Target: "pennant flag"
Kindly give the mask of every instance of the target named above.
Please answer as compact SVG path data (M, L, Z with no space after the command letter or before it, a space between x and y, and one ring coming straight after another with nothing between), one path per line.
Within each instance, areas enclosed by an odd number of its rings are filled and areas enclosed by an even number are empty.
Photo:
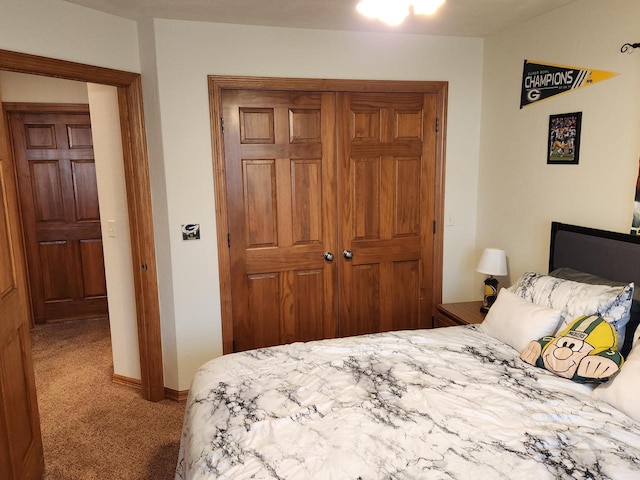
M553 96L581 88L614 77L617 73L564 65L546 64L525 60L524 65L520 108L524 107Z

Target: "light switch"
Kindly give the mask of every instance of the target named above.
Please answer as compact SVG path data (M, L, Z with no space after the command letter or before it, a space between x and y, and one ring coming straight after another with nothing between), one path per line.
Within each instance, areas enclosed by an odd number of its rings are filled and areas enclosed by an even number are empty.
M445 216L445 226L455 226L455 215L451 212L447 212Z
M116 228L115 224L116 224L115 220L108 220L107 223L107 235L110 237L115 238L116 236Z

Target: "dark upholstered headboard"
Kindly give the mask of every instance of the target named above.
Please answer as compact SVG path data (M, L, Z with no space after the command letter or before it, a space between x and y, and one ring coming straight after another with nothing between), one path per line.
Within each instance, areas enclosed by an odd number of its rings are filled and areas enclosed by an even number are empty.
M549 262L549 272L565 267L595 275L606 279L624 283L634 282L634 305L632 309L632 318L627 328L626 335L625 347L629 348L634 333L640 319L640 237L627 234L565 224L557 222L552 222Z
M550 272L558 268L567 267L617 281L626 282L634 281L640 290L640 236L631 235L553 222L551 228L551 237L549 267Z

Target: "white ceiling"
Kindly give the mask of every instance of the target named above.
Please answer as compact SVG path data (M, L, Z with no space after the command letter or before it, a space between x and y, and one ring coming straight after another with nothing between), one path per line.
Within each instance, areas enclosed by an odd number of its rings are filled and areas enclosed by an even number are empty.
M379 22L362 18L354 9L359 0L65 0L72 3L133 20L155 18L283 27L361 31L382 31L421 34L484 37L554 10L577 0L448 0L434 17L409 17L399 27L388 27Z

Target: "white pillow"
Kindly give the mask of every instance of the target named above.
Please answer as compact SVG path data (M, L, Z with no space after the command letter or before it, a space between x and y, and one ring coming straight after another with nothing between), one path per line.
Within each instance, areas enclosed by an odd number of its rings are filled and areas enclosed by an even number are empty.
M481 326L483 331L511 346L520 352L532 341L551 334L555 331L562 317L561 311L532 303L505 289L501 289L497 298L487 314Z
M592 396L599 400L604 401L636 420L640 421L640 378L640 348L636 346L630 353L626 359L617 375L607 382L599 386L593 390Z
M563 312L562 322L555 333L565 328L578 317L584 315L597 315L603 318L615 328L618 334L620 348L623 344L625 333L625 329L630 317L634 284L620 286L598 285L587 284L531 272L527 272L513 285L508 289L524 299L543 306L560 310Z

